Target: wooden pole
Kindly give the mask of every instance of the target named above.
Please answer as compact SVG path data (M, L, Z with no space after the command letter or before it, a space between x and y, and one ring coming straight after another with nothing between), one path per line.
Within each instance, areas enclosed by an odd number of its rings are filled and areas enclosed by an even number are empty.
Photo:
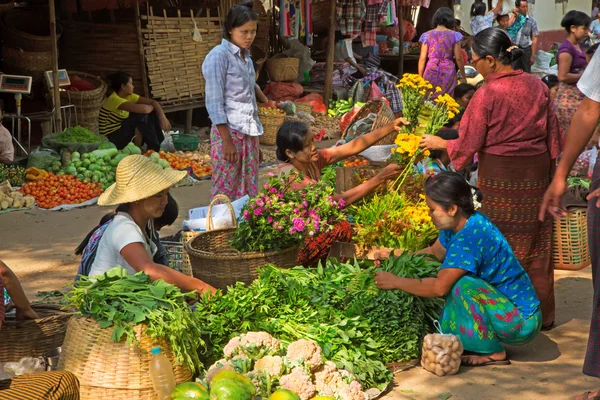
M398 1L397 8L397 14L399 34L399 47L398 70L398 77L401 79L404 72L404 37L403 22L402 5L402 1ZM396 0L391 0L394 1Z
M328 105L332 98L333 88L333 80L335 41L336 10L336 1L331 1L331 7L330 18L329 31L327 45L327 52L326 71L324 89L324 100Z
M142 80L143 90L143 95L148 98L150 97L147 73L145 56L144 55L143 40L141 28L141 18L140 14L139 1L136 1L135 12L135 20L136 28L138 39L138 49L140 60L140 67Z
M56 21L55 0L49 0L50 33L52 44L52 60L53 82L53 90L54 108L56 128L58 132L62 131L61 103L60 98L59 76L58 69L58 48L56 28Z

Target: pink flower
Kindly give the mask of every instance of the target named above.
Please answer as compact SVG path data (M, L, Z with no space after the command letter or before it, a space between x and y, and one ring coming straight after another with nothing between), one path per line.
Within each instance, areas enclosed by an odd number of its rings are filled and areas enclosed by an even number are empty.
M305 199L305 201L303 201L303 207L307 208L308 207L308 203Z
M296 229L294 229L293 227L289 229L289 233L293 235L294 234L296 233Z
M303 218L307 217L308 214L306 210L304 210L301 215L303 216L301 217L305 217Z
M264 202L261 198L257 198L255 201L256 205L260 207L263 207L265 203Z
M309 234L309 236L314 236L314 232L312 231L310 231Z
M266 183L263 187L265 188L263 189L268 189L269 187L268 183L267 185Z
M299 212L298 208L295 208L293 211L294 214L299 214Z
M344 199L340 199L339 202L339 206L340 208L344 208L346 204L345 200Z
M270 177L272 177L276 175L272 172L269 172L267 175Z
M270 215L268 218L267 216L267 221L268 223L272 223L273 221L273 219Z
M244 210L243 215L243 216L245 220L249 220L250 218L250 216L248 210Z
M276 228L281 231L282 229L283 231L283 226L280 225Z
M303 219L299 218L297 218L292 221L295 229L300 232L302 232L303 231L305 227L305 223Z
M316 215L316 210L312 209L310 211L309 209L308 215L311 216L311 217Z
M275 188L274 188L272 188L268 191L273 194L278 192L277 191Z
M314 230L317 232L321 231L320 230L320 225L319 220L315 220L314 223Z
M253 211L255 213L253 214L257 216L262 214L263 210L262 208L258 208Z

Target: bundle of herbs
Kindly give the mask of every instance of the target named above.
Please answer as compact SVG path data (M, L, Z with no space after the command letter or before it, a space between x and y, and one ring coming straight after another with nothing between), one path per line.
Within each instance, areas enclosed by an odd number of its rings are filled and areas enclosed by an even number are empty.
M209 365L221 357L224 347L231 338L248 331L266 331L277 337L285 344L301 339L310 339L320 345L325 358L336 363L338 367L351 371L365 388L378 387L381 391L393 378L384 363L413 359L419 357L422 337L431 329L432 321L439 316L442 300L419 298L400 291L379 291L374 284L375 267L359 262L342 263L329 259L325 266L314 269L299 267L292 269L280 269L273 266L267 266L263 268L258 279L248 286L240 283L228 289L227 293L203 298L197 308L198 324L204 329L210 350L206 361ZM440 265L425 256L405 254L397 258L386 261L378 268L401 276L421 278L435 276Z
M177 362L187 366L195 372L202 364L199 358L199 353L204 350L205 344L201 338L201 331L194 318L193 312L186 302L186 296L193 296L194 293L182 293L179 288L162 280L152 281L149 276L142 272L129 276L127 271L120 267L116 267L99 276L89 277L82 276L65 296L66 303L78 310L78 314L96 320L103 329L113 327L111 339L116 342L126 339L129 344L137 342L133 327L137 324L147 324L145 333L154 339L166 341L176 356Z

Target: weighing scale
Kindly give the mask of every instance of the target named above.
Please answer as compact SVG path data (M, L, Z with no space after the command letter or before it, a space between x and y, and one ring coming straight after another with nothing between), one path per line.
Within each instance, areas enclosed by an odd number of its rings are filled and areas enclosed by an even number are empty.
M70 86L71 84L70 79L68 73L66 69L60 69L58 70L59 82L59 87ZM54 85L53 75L53 71L50 70L45 72L45 76L47 84L50 89L53 89Z
M23 94L30 94L32 85L32 76L25 76L2 74L0 77L0 92L9 93L14 93L16 105L17 131L17 140L22 149L24 150L21 144L21 102ZM31 134L31 127L29 124L29 139Z

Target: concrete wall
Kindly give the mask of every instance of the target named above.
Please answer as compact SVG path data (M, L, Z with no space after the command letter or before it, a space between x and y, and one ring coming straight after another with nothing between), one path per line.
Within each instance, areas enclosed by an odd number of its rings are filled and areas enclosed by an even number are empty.
M540 38L541 48L547 50L551 47L553 43L564 40L566 35L560 25L562 18L568 11L575 10L591 13L592 9L592 0L568 0L568 3L556 4L554 0L537 0L535 4L530 4L530 15L536 19L540 32ZM462 27L469 32L470 9L475 0L462 0L461 5L455 5L455 11L456 17L462 21ZM488 0L483 0L486 4Z

